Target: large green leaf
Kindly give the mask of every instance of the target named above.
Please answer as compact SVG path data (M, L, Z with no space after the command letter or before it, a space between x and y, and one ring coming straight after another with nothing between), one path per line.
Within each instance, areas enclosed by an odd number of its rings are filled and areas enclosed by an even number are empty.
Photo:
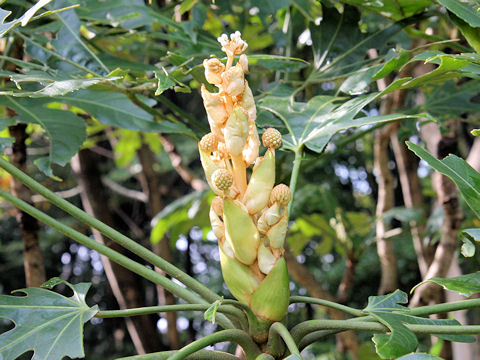
M119 79L118 77L104 78L93 77L89 78L76 78L56 77L44 72L32 71L26 74L15 74L10 76L10 80L16 84L17 88L16 90L8 90L0 91L0 95L6 95L18 97L46 97L61 96L77 90L83 89L105 81L113 81ZM41 86L41 89L29 90L23 90L22 87L23 83L35 83Z
M476 112L480 111L480 104L472 101L472 100L478 93L478 89L480 86L480 81L476 80L472 80L457 86L454 81L448 81L440 85L427 86L424 90L426 96L425 103L421 106L421 110L424 111L437 118L459 116L468 112Z
M2 37L11 30L16 27L20 25L22 26L26 26L30 20L39 18L43 15L49 15L55 11L49 11L39 16L34 17L38 10L50 3L53 0L40 0L29 9L19 18L5 23L6 18L11 14L11 11L7 11L0 8L0 37ZM0 3L4 3L2 0Z
M67 164L83 143L86 138L86 128L83 119L68 111L47 108L45 100L37 99L31 99L15 98L7 96L0 96L0 105L6 106L12 109L18 114L19 120L24 122L38 124L45 130L50 142L50 153L48 158L37 159L36 163L47 175L52 176L52 172L50 166L52 162L63 166Z
M0 295L0 317L11 320L15 324L14 328L0 335L0 358L4 360L14 360L22 354L34 350L33 360L60 360L67 356L71 358L84 357L83 338L83 324L92 318L98 311L98 306L89 307L84 300L91 283L80 283L76 285L72 285L65 282L73 292L73 296L69 298L49 290L38 288L30 288L14 291L25 296L18 296ZM54 280L54 284L60 282Z
M480 27L480 11L479 13L480 6L478 1L472 0L438 0L439 3L444 6L450 11L473 27Z
M368 302L368 306L362 311L371 315L390 330L390 334L374 334L373 339L376 346L377 352L382 358L395 358L415 351L418 345L418 341L416 335L404 325L406 324L443 325L459 325L458 321L445 319L431 319L412 316L408 314L409 309L402 305L407 303L407 294L397 289L394 293L382 296L370 296ZM461 342L471 342L475 341L474 337L461 335L443 335L436 336L446 340Z
M424 281L416 285L412 290L413 291L420 285L425 283L432 282L437 284L441 286L447 290L456 292L466 297L468 297L476 293L480 293L480 272L475 272L477 273L468 274L455 277L451 278L441 278L435 277Z
M460 18L452 13L450 13L450 18L452 21L460 30L472 48L478 53L480 53L480 33L479 29L471 26Z
M428 163L432 168L451 179L457 186L463 198L476 215L480 218L480 174L476 171L464 160L452 154L441 160L436 158L423 148L410 142L406 142L409 149L415 152L415 154Z
M396 360L444 360L441 358L430 354L422 353L413 353L401 357Z
M65 96L55 98L55 100L64 103L75 106L82 109L98 119L101 123L122 128L139 131L150 132L177 133L182 133L192 136L193 132L184 125L175 123L168 121L156 122L152 115L134 104L124 95L120 93L89 90L81 90ZM152 100L148 100L145 105L152 106L156 103Z
M393 114L377 116L367 116L355 118L360 111L367 105L382 95L384 93L373 93L368 95L357 97L342 103L338 104L343 99L338 97L328 96L317 96L312 98L308 103L292 102L290 97L268 96L262 100L259 107L274 114L283 122L289 133L284 139L284 147L289 150L293 151L297 151L305 146L315 152L322 152L332 135L341 130L345 129L391 121L399 119L412 117L413 116L402 114Z

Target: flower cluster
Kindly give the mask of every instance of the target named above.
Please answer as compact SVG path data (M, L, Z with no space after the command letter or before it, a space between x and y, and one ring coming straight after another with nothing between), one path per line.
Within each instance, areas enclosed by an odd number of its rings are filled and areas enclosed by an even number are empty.
M218 92L209 92L203 84L201 91L211 131L199 141L199 150L202 163L209 186L218 195L211 204L210 219L214 233L218 239L223 277L232 294L240 301L248 305L257 316L268 321L279 321L285 316L288 305L289 290L286 264L283 257L284 243L288 222L288 206L291 196L289 187L283 184L275 185L275 150L281 146L281 135L276 129L268 128L262 136L262 141L267 150L264 156L259 157L260 140L255 123L256 109L252 92L244 76L248 71L248 60L246 54L240 54L248 47L238 31L229 37L225 34L217 38L227 56L226 64L215 58L204 60L205 76L208 82L218 88ZM247 183L247 168L253 164L253 169ZM235 55L240 55L237 63L233 65Z

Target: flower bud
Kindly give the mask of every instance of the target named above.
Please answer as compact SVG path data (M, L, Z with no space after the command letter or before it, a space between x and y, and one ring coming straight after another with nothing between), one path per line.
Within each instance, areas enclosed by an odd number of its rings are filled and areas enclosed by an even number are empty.
M233 177L231 173L228 170L224 169L217 169L212 175L212 182L218 190L224 191L228 190L233 183Z
M258 265L262 273L267 274L270 272L277 260L276 258L269 249L262 244L260 244L258 251Z
M205 70L205 76L207 80L210 84L214 84L216 85L221 83L222 81L221 75L225 70L225 65L215 58L210 58L212 59L206 59L203 61L203 65Z
M247 166L251 165L258 158L259 150L259 145L260 143L258 133L255 124L252 125L254 126L250 125L250 129L246 145L242 153L243 153L243 157L245 162Z
M199 150L201 162L205 175L207 182L212 190L213 190L215 194L220 195L222 195L222 193L219 189L215 187L212 181L212 174L217 170L223 168L223 167L218 164L214 161L211 158L209 153L203 151L199 143Z
M241 302L249 305L252 294L259 285L259 281L255 276L250 268L227 255L223 250L222 247L219 247L221 267L224 280L233 296Z
M213 231L218 240L225 238L225 227L219 216L216 212L213 203L212 204L209 213L209 217L212 228Z
M248 120L243 110L239 107L234 107L233 111L228 119L224 130L224 134L227 150L232 156L237 156L241 154L245 146L249 133L249 127Z
M240 57L238 62L241 64L243 69L245 73L248 73L248 59L246 55L244 54L243 53Z
M218 137L213 133L209 133L205 135L204 135L200 141L199 146L204 152L209 153L210 153L217 150L218 142Z
M237 65L223 72L221 76L223 81L222 80L222 85L223 89L228 95L233 96L237 96L241 95L244 91L245 85L244 72L241 64L237 64Z
M287 185L283 184L278 184L278 185L274 187L270 195L269 204L270 207L273 203L277 203L285 207L287 206L291 199L291 193L290 189Z
M259 233L253 221L246 210L241 206L239 202L235 202L229 199L225 199L223 206L223 215L226 233L226 238L232 245L236 259L246 265L250 265L253 264L257 256L257 251L259 244Z
M253 94L249 86L248 87L248 82L245 82L245 88L241 98L238 104L247 114L248 117L251 124L255 121L256 117L256 108L254 99Z
M213 122L213 124L210 124L212 128L216 128L221 125L227 120L228 116L225 106L220 94L216 93L210 93L202 83L201 92L204 103L204 106L208 115Z
M270 246L276 249L283 249L285 239L287 231L288 225L288 219L286 213L282 218L267 231L266 236L268 237Z
M285 260L282 256L277 261L266 277L254 292L251 297L250 306L253 312L261 318L273 321L281 321L286 315L289 303L289 298L290 294L289 289L289 282L287 268Z
M272 151L268 151L265 155L255 166L246 191L245 193L244 202L250 214L254 214L261 210L267 205L275 180L275 158Z
M282 137L280 132L274 128L270 128L266 129L262 136L262 141L264 146L269 148L276 149L280 147L282 143Z

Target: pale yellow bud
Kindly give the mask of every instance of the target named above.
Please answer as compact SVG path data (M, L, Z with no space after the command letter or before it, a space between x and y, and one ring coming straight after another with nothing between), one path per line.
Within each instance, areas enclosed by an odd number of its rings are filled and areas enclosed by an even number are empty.
M231 96L238 96L243 94L245 86L244 72L241 64L236 63L238 64L233 67L222 73L221 78L222 76L222 86L224 91Z
M256 163L245 194L244 201L250 214L256 213L263 209L267 205L275 180L275 157L272 151L268 150L264 157Z
M288 218L286 213L277 223L270 228L266 234L269 240L270 246L277 249L283 248L287 230L288 226Z
M221 75L225 70L225 65L215 58L211 58L213 59L206 59L203 61L203 65L205 70L205 76L207 80L210 84L214 84L216 85L221 83L222 81Z
M254 98L251 90L249 86L248 87L248 82L245 82L245 88L241 98L239 102L238 101L238 105L242 107L243 109L247 114L250 122L252 123L255 121L256 117L256 108Z
M248 213L244 208L239 201L234 201L226 199L223 206L224 214L223 218L225 226L226 238L232 245L236 259L245 265L249 265L253 264L257 256L257 251L260 239L258 231L256 227Z
M278 203L274 203L273 205L268 208L264 210L257 223L257 227L260 233L264 234L267 233L271 226L278 222L280 218L280 206Z
M225 227L223 223L219 217L216 213L212 202L212 206L210 207L209 216L210 222L214 233L218 240L219 239L223 239L225 236Z
M245 146L249 133L249 127L248 120L243 110L239 107L234 107L234 108L225 126L224 133L225 141L227 150L231 155L236 156L241 154Z
M222 97L217 93L210 93L202 83L201 92L205 109L210 118L214 123L214 127L217 127L221 125L227 120L228 116Z
M243 53L240 57L238 62L241 64L243 69L245 73L248 73L248 59L246 55L244 54Z
M215 187L212 181L212 174L217 170L223 168L221 164L214 161L210 156L210 154L202 150L200 146L199 145L199 150L201 162L202 166L204 170L206 179L211 189L218 195L222 195L222 191L221 191Z
M262 273L267 274L270 272L276 262L276 258L271 251L271 250L266 247L262 244L260 244L258 251L258 265Z
M246 164L248 166L252 164L258 158L260 141L258 134L257 129L254 123L249 126L249 133L246 146L243 151L243 157Z
M212 200L211 207L214 211L217 216L223 216L223 200L221 197L217 196Z

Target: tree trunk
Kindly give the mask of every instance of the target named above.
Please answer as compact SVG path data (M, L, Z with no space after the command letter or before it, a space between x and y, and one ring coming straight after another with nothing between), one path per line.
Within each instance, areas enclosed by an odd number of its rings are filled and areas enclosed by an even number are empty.
M79 185L82 189L81 196L84 209L91 215L110 226L115 226L111 210L108 205L108 196L101 180L101 174L98 168L98 160L90 150L82 150L70 161ZM111 261L106 257L102 256L105 272L114 295L121 309L141 307L145 305L144 297L139 285L139 277L123 267ZM126 318L127 329L138 353L142 354L164 350L157 332L155 318L145 315ZM105 237L96 229L92 229L95 240L125 255L128 253L122 246Z
M138 157L142 166L142 173L145 179L145 183L146 187L145 191L148 195L147 206L147 211L152 218L163 209L162 197L160 191L160 176L155 171L153 167L155 160L154 154L146 144L142 144L141 148L137 152ZM167 335L171 349L178 349L180 345L179 335L176 326L177 316L175 312L169 312L165 314L168 324L168 330ZM158 243L152 245L155 252L170 263L173 260L168 237L164 236ZM158 286L157 290L159 298L159 302L168 305L172 305L176 303L174 296L169 292ZM156 268L156 271L160 272L165 275L162 270Z
M20 227L23 239L24 251L24 263L26 282L26 287L40 287L46 280L46 274L43 256L41 249L38 235L39 227L38 221L30 215L20 210L17 210L17 220ZM10 135L15 138L12 148L12 154L11 158L12 164L24 172L26 171L27 151L25 141L28 137L26 130L27 124L21 123L9 127ZM12 183L11 190L13 195L31 204L31 198L32 194L31 190L15 178L12 177Z

